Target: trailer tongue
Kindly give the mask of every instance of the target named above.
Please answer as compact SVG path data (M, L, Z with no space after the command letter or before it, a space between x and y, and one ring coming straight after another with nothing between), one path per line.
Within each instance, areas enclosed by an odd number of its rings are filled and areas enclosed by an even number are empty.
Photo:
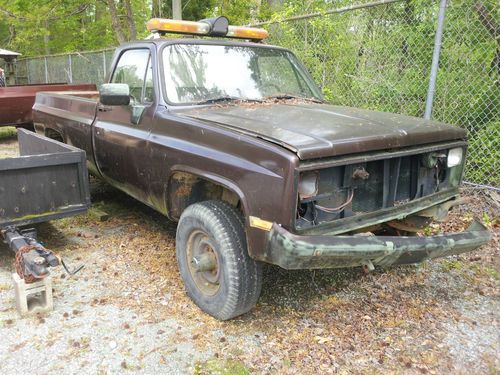
M19 278L26 284L38 283L49 275L49 267L62 265L68 273L73 274L81 270L82 266L73 271L68 270L63 260L37 241L35 229L19 229L19 228L42 222L75 215L85 212L90 205L90 197L85 152L74 147L66 145L23 129L18 129L18 138L21 157L0 159L0 236L16 255L16 271Z
M34 229L20 230L15 227L9 227L1 231L2 236L10 249L16 253L15 266L17 274L27 283L31 283L39 281L49 275L48 268L62 265L65 270L68 274L73 275L80 271L83 267L83 264L72 271L68 268L63 259L55 255L52 251L48 250L36 240L36 232Z

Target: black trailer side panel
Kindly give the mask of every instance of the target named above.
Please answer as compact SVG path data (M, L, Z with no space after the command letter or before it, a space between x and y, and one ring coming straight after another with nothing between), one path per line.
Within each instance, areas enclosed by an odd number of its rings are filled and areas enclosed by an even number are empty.
M85 152L76 148L23 129L18 129L18 138L21 157L0 159L0 228L14 225L19 226L57 219L85 212L90 207L90 197Z

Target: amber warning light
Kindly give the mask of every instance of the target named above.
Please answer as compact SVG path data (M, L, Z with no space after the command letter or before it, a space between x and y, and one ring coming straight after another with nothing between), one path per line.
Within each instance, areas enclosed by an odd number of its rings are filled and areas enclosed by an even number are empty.
M267 30L255 28L229 25L228 19L222 16L215 18L205 19L198 22L178 20L155 18L152 19L147 22L147 29L151 32L157 32L161 34L168 33L172 33L196 35L215 36L254 40L258 41L268 37L268 33Z

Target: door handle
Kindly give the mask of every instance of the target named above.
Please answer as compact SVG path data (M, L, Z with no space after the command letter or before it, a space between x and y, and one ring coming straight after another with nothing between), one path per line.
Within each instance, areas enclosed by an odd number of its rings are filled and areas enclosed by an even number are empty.
M98 111L101 112L108 112L112 110L113 108L111 106L107 106L102 104L98 104Z

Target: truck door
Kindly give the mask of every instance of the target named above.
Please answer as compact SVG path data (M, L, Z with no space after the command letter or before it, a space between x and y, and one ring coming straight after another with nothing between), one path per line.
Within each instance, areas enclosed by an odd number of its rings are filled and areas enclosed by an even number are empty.
M129 106L107 106L99 105L95 124L93 130L96 163L102 176L111 184L144 202L148 204L149 180L148 168L149 164L148 139L155 111L155 101L153 83L153 68L151 60L151 52L149 48L125 49L118 58L110 82L115 83L125 83L129 85L131 98Z

